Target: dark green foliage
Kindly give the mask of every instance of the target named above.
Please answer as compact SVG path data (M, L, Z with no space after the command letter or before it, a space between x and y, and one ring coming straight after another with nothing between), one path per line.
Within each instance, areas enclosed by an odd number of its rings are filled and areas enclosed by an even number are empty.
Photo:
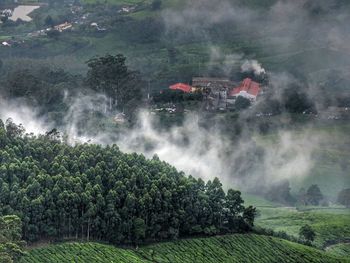
M203 97L202 93L184 93L183 91L166 89L167 90L162 90L161 93L153 94L153 101L156 103L166 103L170 102L174 103L188 101L201 101Z
M153 0L152 5L151 3L152 10L158 10L160 9L162 5L162 1L160 0Z
M270 201L282 203L287 204L293 204L295 201L293 197L290 192L291 188L288 180L284 180L284 181L279 182L272 185L265 195L265 198Z
M250 100L241 96L238 96L238 97L235 102L235 106L236 110L243 110L250 107L251 103Z
M61 69L54 69L49 67L45 64L33 63L33 65L26 66L24 65L16 64L9 68L5 69L7 74L2 78L3 85L0 86L0 91L5 98L14 99L22 99L32 106L37 106L44 111L47 112L64 104L65 92L69 93L70 96L76 95L75 91L79 88L80 78L76 76L73 76Z
M9 215L0 217L0 262L5 263L17 262L21 257L25 254L23 248L24 244L21 240L22 234L21 235L22 227L21 219L17 216Z
M286 90L283 95L284 105L285 108L288 112L293 113L304 113L315 112L315 106L313 102L309 99L306 93L299 91L295 90L292 86L292 88Z
M129 243L138 244L144 241L171 239L196 234L209 235L248 231L253 225L255 209L251 207L245 209L239 191L229 190L226 195L218 178L207 182L185 175L156 157L150 160L141 155L133 154L123 154L116 145L104 147L97 145L78 145L74 147L61 143L55 129L40 137L22 136L22 127L16 128L12 122L8 121L5 128L11 127L11 132L0 127L0 215L17 214L23 220L23 233L26 240L74 238L105 240L116 243Z
M306 192L304 188L301 188L298 194L298 203L302 205L319 205L320 203L323 199L324 198L322 193L318 185L311 185L307 190Z
M318 185L313 185L309 187L306 193L307 199L309 204L314 205L319 205L319 203L323 198L323 194L321 192L320 187L319 189Z
M300 238L306 240L306 241L311 243L315 239L316 235L315 231L309 225L305 225L300 228L299 233Z
M350 189L346 189L342 190L338 195L338 199L337 197L338 204L339 203L349 208L350 206Z
M52 27L56 24L55 23L53 19L49 14L45 19L45 25L48 26Z
M119 109L124 109L124 107L136 100L137 101L141 99L141 88L143 84L138 72L130 71L126 65L126 57L120 54L116 55L105 55L107 56L92 59L87 62L89 69L87 74L86 81L90 88L104 94L113 100L110 103L110 110L115 107Z

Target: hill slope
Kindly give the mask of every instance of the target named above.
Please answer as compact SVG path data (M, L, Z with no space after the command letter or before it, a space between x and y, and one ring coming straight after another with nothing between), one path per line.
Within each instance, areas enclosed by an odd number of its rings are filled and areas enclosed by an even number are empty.
M111 246L94 243L69 243L31 250L28 256L24 257L21 262L26 263L34 262L38 263L43 262L47 263L54 262L126 262L169 262L174 263L179 262L183 263L188 262L267 262L328 262L350 262L349 260L340 258L319 250L276 238L250 234L246 235L237 234L237 235L181 240L173 242L169 242L146 246L136 250L122 249Z

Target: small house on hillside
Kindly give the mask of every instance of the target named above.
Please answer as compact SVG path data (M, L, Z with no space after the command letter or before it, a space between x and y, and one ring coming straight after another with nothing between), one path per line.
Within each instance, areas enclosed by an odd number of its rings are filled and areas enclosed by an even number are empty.
M58 25L54 27L55 29L56 30L60 32L62 32L68 29L72 28L73 25L71 23L65 22L65 23Z

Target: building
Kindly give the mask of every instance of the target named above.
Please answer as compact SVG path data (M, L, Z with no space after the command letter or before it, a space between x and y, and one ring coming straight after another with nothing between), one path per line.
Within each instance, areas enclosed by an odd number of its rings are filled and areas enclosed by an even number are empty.
M207 110L226 110L234 107L236 99L240 96L244 97L248 99L252 102L254 102L261 91L260 84L256 82L249 78L244 79L240 84L236 84L229 79L221 78L216 78L194 77L192 80L192 86L182 83L177 83L168 87L172 90L180 90L186 93L189 93L198 91L203 94L203 107Z
M234 83L228 79L222 78L214 78L198 77L194 77L192 80L192 86L196 88L205 89L209 88L212 89L225 89L232 88L234 85Z
M192 92L192 87L189 85L182 83L177 83L175 84L170 86L169 89L174 90L180 90L186 93L188 93Z
M11 44L5 41L1 43L3 45L1 46L11 47Z
M260 85L259 83L255 82L249 78L245 78L247 79L244 79L240 85L240 86L237 87L228 92L228 97L235 98L236 98L239 96L241 96L248 99L252 101L255 101L257 97L261 90Z
M54 29L60 32L64 32L62 31L72 28L72 24L67 22L64 23L56 26L55 25Z

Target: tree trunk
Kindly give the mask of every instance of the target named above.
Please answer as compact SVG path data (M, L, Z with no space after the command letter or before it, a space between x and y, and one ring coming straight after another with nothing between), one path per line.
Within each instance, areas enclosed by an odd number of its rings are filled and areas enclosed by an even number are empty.
M90 218L88 219L87 230L87 241L89 241L90 235Z

